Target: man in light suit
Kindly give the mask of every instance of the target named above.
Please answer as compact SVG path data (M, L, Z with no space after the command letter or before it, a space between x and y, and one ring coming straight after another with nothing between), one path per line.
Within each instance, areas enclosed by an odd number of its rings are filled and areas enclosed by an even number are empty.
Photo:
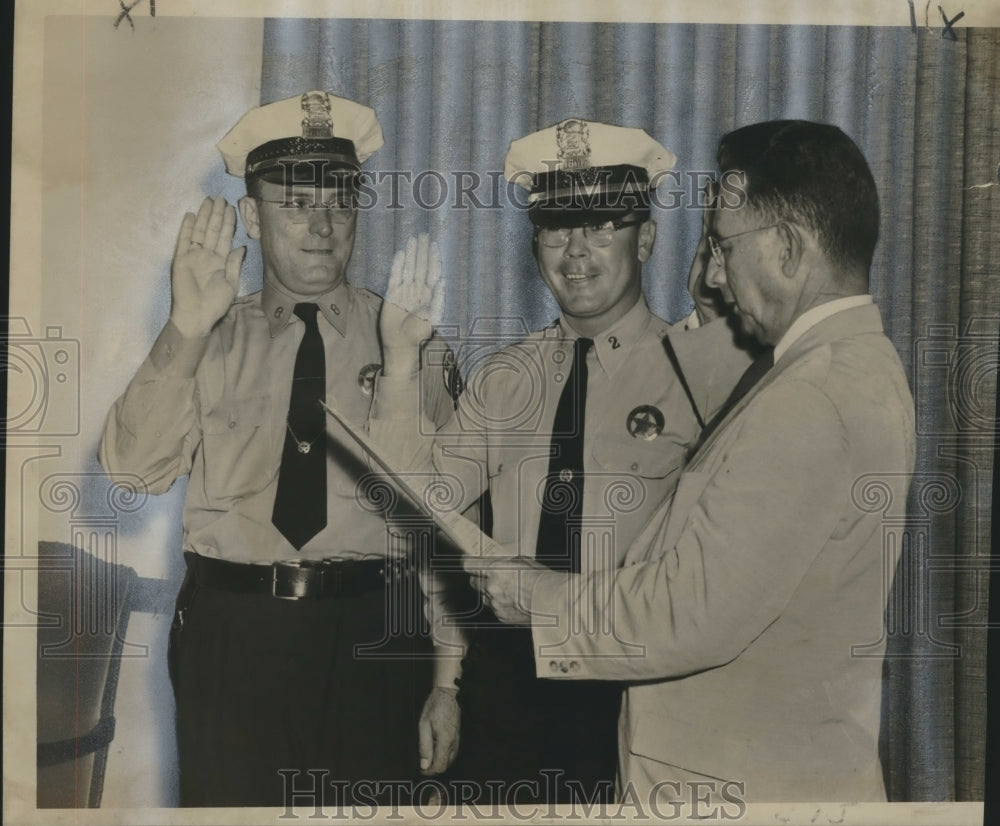
M706 279L733 308L744 330L772 349L752 366L717 419L709 423L670 501L654 515L608 586L593 577L543 571L530 560L471 560L473 579L503 621L532 624L537 674L555 679L629 680L620 721L619 790L659 801L691 799L690 784L707 783L699 794L762 801L885 799L878 753L884 611L892 573L881 517L888 505L904 509L915 449L913 402L898 356L883 332L879 311L868 294L868 275L878 231L878 200L871 172L856 145L836 127L800 121L778 121L746 126L723 137L718 153L720 168L746 174L746 205L736 210L717 204L707 222L705 239L711 252Z

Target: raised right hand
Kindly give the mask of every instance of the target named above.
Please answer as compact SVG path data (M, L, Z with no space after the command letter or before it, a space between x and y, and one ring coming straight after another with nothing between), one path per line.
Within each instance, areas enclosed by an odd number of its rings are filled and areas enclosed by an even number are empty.
M232 248L236 219L235 209L221 197L204 199L197 215L188 212L182 222L171 267L171 282L172 300L170 319L184 337L197 338L207 336L231 306L238 290L240 269L246 253L246 247Z
M443 288L441 282L441 261L438 247L425 232L409 239L404 249L397 252L393 261L390 278L380 313L379 329L383 353L383 368L386 375L411 373L419 367L419 347L431 337L434 323L439 323L443 304Z

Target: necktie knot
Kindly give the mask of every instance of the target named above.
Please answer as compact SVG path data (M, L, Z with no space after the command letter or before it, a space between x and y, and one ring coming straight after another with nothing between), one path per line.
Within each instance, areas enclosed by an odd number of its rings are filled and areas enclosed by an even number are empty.
M298 317L308 325L315 324L318 311L318 304L309 302L295 304L293 311L297 317Z
M594 344L594 340L592 339L580 337L574 341L574 362L578 364L585 359L588 353Z

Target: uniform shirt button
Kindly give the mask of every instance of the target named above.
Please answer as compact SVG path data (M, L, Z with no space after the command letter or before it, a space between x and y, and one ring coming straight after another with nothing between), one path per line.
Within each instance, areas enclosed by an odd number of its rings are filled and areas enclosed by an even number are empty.
M550 670L552 672L559 672L559 664L555 660L551 660L549 664Z
M559 473L559 478L562 482L567 483L571 482L573 479L573 471L567 468L563 468Z
M570 672L576 673L580 671L580 663L577 661L571 661L570 666Z
M566 663L565 662L561 664L560 669L563 674L568 673L568 667Z
M638 470L640 466L638 462L633 462L631 466L632 471L636 471Z
M231 430L232 429L236 427L236 422L232 420L228 422L228 426Z

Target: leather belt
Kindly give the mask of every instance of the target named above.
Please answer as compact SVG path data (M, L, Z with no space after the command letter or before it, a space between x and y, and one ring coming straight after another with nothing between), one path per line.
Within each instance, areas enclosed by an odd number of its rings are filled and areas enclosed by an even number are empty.
M409 574L412 566L405 560L288 560L267 564L238 563L186 552L185 559L189 571L199 586L232 592L257 594L292 600L351 596L382 589L387 585Z

